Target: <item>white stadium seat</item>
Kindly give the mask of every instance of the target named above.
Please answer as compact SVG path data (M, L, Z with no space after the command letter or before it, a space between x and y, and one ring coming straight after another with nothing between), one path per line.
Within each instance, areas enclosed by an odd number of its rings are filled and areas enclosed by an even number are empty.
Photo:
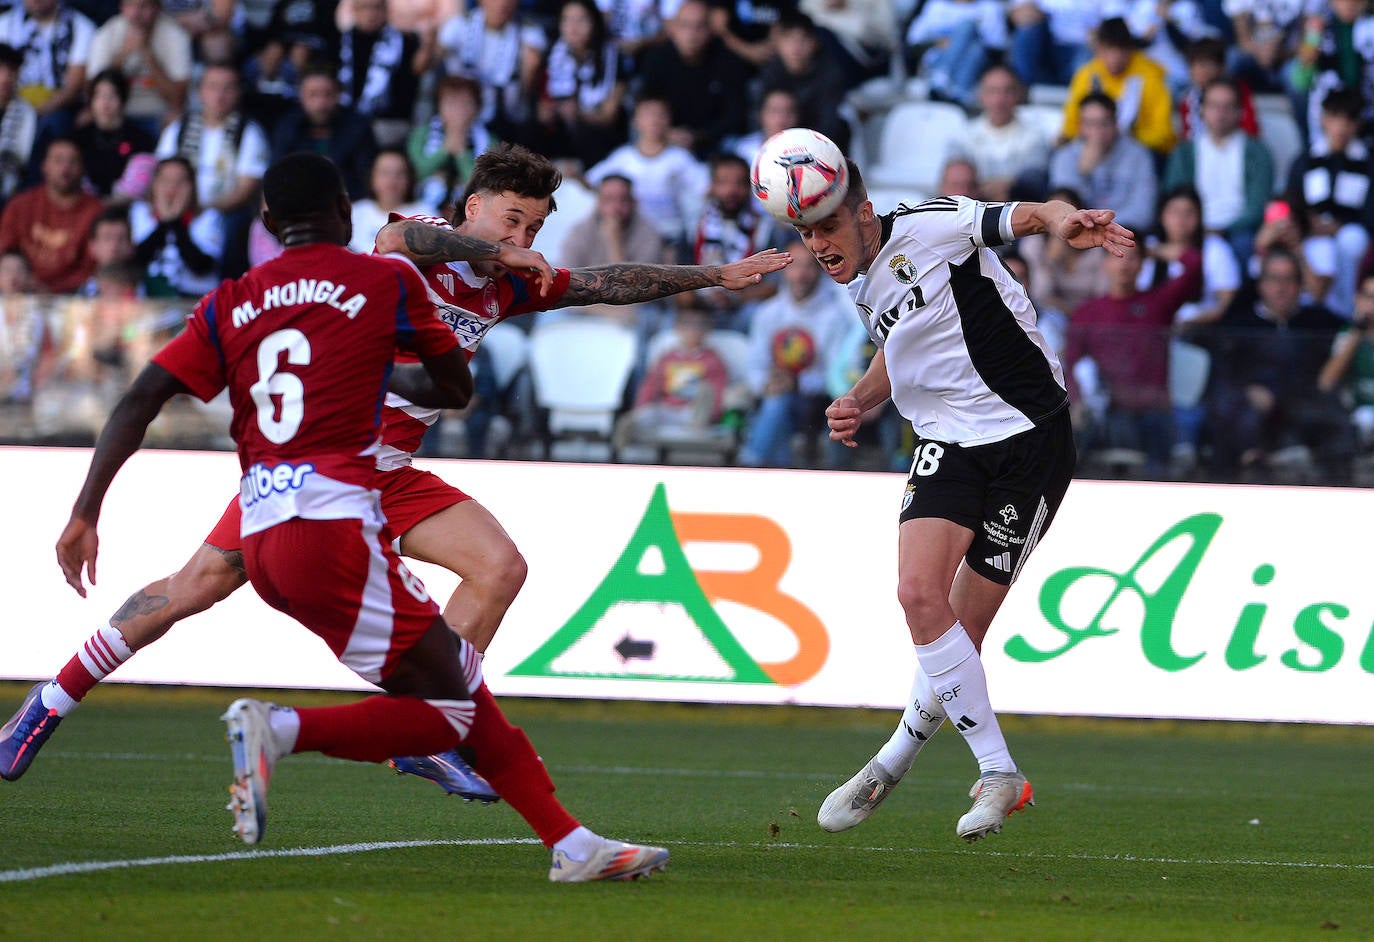
M865 168L865 181L875 187L897 187L912 188L927 196L937 192L940 174L949 152L949 141L966 127L967 117L961 108L950 103L923 101L908 101L898 105L888 112L884 120L876 162Z

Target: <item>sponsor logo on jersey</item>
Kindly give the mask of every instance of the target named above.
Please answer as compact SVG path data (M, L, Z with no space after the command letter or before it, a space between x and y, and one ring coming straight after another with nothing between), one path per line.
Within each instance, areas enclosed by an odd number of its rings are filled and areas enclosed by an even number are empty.
M1005 524L1009 526L1012 522L1018 520L1019 516L1013 505L1007 504L999 513Z
M297 465L284 463L269 467L260 462L249 467L241 479L241 503L243 508L247 509L260 501L273 495L300 489L308 476L315 471L314 465L308 462Z
M487 331L493 325L494 321L482 318L467 310L457 306L448 304L438 304L435 310L440 321L450 328L464 349L472 349L478 344Z

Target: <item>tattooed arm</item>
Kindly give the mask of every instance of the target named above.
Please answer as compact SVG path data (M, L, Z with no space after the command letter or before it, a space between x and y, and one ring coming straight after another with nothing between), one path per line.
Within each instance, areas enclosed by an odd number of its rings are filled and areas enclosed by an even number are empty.
M690 290L713 287L737 290L759 283L764 275L783 268L792 261L790 254L770 249L730 264L709 266L638 264L618 264L571 270L568 290L555 306L559 307L595 304L626 304L649 301Z
M469 236L455 229L444 228L413 219L404 219L386 224L376 236L376 251L383 254L402 254L420 267L454 261L494 261L514 271L532 272L538 276L541 294L546 294L554 279L553 269L541 253L504 242L494 242Z

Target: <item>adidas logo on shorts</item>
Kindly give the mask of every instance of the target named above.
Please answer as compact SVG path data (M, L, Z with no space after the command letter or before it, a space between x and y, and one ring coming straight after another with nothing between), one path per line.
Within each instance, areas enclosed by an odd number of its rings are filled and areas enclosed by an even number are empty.
M996 556L985 558L984 562L988 565L999 571L1008 572L1012 571L1011 557L1009 552L1004 552Z

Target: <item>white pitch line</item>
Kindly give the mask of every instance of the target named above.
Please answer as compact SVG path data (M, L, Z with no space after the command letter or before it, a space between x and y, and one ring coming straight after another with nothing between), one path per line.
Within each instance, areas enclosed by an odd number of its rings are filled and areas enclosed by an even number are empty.
M96 872L113 869L141 868L171 864L211 863L271 858L316 857L370 852L380 850L402 849L433 846L502 846L540 844L535 838L492 838L485 839L423 840L355 843L339 845L271 850L254 850L202 855L178 855L120 860L68 862L39 867L0 871L0 883L26 881L58 876Z
M815 850L902 854L927 854L976 857L992 857L1030 862L1052 861L1191 866L1243 866L1279 869L1352 871L1374 871L1374 864L1352 864L1306 861L1287 861L1247 859L1148 857L1129 854L1095 854L1015 853L985 850L933 850L929 848L885 846L862 846L783 842L772 843L664 841L669 847L736 848L763 850ZM254 850L202 855L178 855L120 860L68 862L39 867L0 871L0 883L17 882L119 869L141 868L174 864L212 863L275 858L319 857L436 846L500 846L539 845L539 841L532 838L489 838L483 839L421 840L358 843L273 850Z

